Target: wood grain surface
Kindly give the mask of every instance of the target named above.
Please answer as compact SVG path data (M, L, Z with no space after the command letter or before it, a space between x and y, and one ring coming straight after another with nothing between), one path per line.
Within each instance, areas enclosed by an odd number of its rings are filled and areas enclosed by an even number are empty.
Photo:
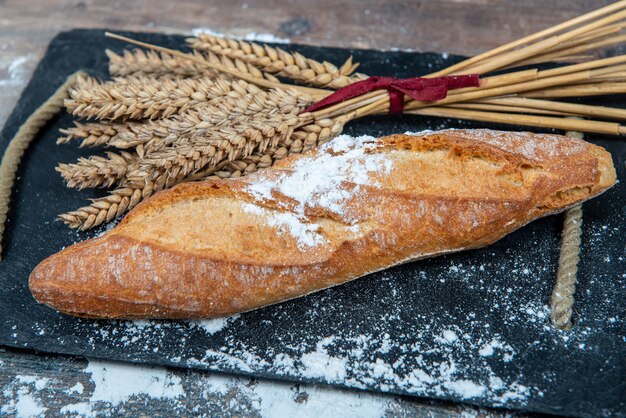
M251 33L267 33L299 43L330 46L382 49L396 48L472 55L610 3L610 0L450 0L393 1L319 0L315 2L262 0L254 1L130 0L126 1L84 0L0 0L0 127L4 123L52 37L60 31L75 28L101 28L172 33L188 33L195 28L209 28L218 32L242 36ZM149 373L175 377L184 390L184 396L166 399L155 399L145 395L133 396L118 403L92 402L91 411L124 416L170 416L174 410L179 415L222 415L259 416L265 409L263 392L281 393L294 404L312 405L316 398L346 401L346 405L357 405L363 395L357 392L217 375L188 370L150 369ZM0 415L17 413L18 402L31 401L46 415L57 416L64 406L94 400L95 387L87 360L65 356L40 355L11 349L0 349ZM367 395L376 397L376 403L385 405L382 415L444 417L464 415L502 416L501 412L384 395ZM210 388L225 384L230 389L220 392ZM93 367L104 367L102 363L89 360Z
M25 416L20 411L41 411L40 416L76 416L77 411L100 416L133 417L143 416L156 417L191 416L261 417L266 416L287 417L314 417L332 417L329 413L341 411L341 416L370 416L379 411L381 417L423 417L436 418L486 416L504 417L505 414L470 406L427 400L319 386L272 381L191 370L140 366L107 361L87 360L70 356L34 354L26 351L0 348L0 416ZM125 378L128 382L110 381L109 394L102 391L103 379ZM129 382L146 385L134 389L135 394L128 396L125 388ZM160 392L162 396L154 397L154 392Z

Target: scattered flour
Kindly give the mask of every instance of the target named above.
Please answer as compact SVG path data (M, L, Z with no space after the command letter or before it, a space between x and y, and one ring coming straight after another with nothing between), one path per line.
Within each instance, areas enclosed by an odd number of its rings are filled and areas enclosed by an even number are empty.
M34 376L17 375L12 382L3 388L2 395L5 400L0 408L0 415L5 416L14 415L20 417L36 417L44 415L47 410L40 402L37 398L37 392L42 390L49 382L49 378L41 378Z
M264 382L255 386L251 391L251 397L258 397L258 409L261 417L278 417L331 418L349 415L364 418L376 418L383 417L392 400L382 395L375 395L367 393L355 393L347 391L312 385L302 385L298 388L292 388L288 390L278 390L276 386ZM302 399L299 403L296 399Z
M98 237L105 235L107 232L113 229L121 222L121 218L117 218L107 223L102 227L100 231L97 232L95 236Z
M190 325L198 327L204 330L208 335L212 335L220 331L226 327L229 323L235 320L240 317L240 314L236 314L231 316L222 318L218 318L203 320L192 320L188 321Z
M291 213L274 212L253 204L245 204L242 209L248 213L265 216L269 225L276 228L281 233L287 232L297 239L298 246L302 249L324 244L328 241L319 233L321 226L316 223L308 222Z
M442 335L442 338L439 340L445 343L453 343L458 340L457 334L454 331L450 330L445 330Z
M68 388L68 393L72 393L81 394L84 392L84 387L81 382L77 382L76 384L69 389Z
M93 384L86 389L80 382L65 390L65 394L74 397L86 390L88 400L60 407L60 413L75 417L92 417L124 413L134 416L136 407L143 411L156 401L160 408L166 407L172 416L189 415L215 416L213 411L218 410L221 415L233 414L243 416L258 414L262 417L290 416L324 418L331 418L343 415L348 411L354 416L374 418L386 416L393 410L402 410L404 405L392 396L381 394L373 394L313 385L251 379L238 376L147 367L130 364L122 364L105 361L91 360L83 372ZM1 416L39 417L50 413L50 408L59 401L57 396L51 397L65 382L54 380L55 391L40 392L50 381L46 378L17 375L4 390L0 412ZM207 405L197 405L197 399L205 399Z
M168 373L162 368L139 366L129 367L125 364L95 360L90 360L86 372L92 375L92 379L95 384L95 389L91 397L90 402L104 401L115 404L136 395L146 395L152 398L176 398L184 395L179 378Z
M163 368L139 366L91 359L85 371L90 374L95 387L88 402L67 405L61 409L61 413L72 413L81 416L96 416L93 406L98 402L105 402L108 407L115 406L134 396L144 396L154 399L174 399L182 397L185 393L181 384L181 378L172 374Z
M15 59L6 65L6 71L7 77L0 80L0 87L16 86L24 84L27 71L26 70L26 64L34 58L32 54L16 57Z
M419 343L429 331L425 330L415 335L415 343L411 345L397 345L392 348L403 354L393 363L387 363L382 357L366 358L363 353L375 353L386 354L389 350L388 342L389 335L362 334L351 337L330 336L319 340L313 350L307 352L305 347L298 347L293 355L278 354L272 362L255 355L252 349L241 344L239 349L227 353L209 350L203 359L195 362L196 366L218 364L222 367L236 368L250 372L260 368L273 374L321 379L328 383L338 383L357 388L364 388L374 385L383 391L395 389L437 397L442 397L451 394L464 401L487 395L496 404L503 405L510 401L523 402L534 390L512 380L505 381L492 370L489 362L481 360L481 356L475 356L471 362L465 361L466 353L477 352L484 343L482 337L465 334L461 337L451 330L445 330L440 338L446 343L440 344L434 353L443 360L436 362L422 354L433 350ZM465 376L473 370L479 374L476 380L468 380ZM513 356L515 352L503 352L498 360L507 362L505 355Z

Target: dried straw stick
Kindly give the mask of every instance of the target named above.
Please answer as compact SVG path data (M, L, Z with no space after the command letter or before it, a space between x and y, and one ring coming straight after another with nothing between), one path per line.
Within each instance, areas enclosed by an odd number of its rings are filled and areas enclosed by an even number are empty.
M610 15L626 8L626 0L622 0L605 7L595 10L562 23L543 30L493 49L429 75L434 77L452 74L460 74L461 70L465 69L482 61L483 62L493 57L513 50L519 47L556 34L563 31L607 15ZM599 30L597 28L588 31Z
M576 38L577 36L586 34L590 31L601 28L605 25L626 19L626 10L625 9L585 25L559 35L548 38L515 51L511 51L495 57L487 62L478 63L464 68L461 73L477 73L482 74L499 69L535 56L539 55L557 47L563 43Z
M601 83L583 84L568 86L550 88L532 91L525 93L523 97L536 98L559 98L574 97L593 96L619 94L626 93L626 82L616 82L614 83Z
M626 35L621 35L619 36L615 36L594 42L585 43L576 47L561 50L530 59L520 61L515 63L515 66L522 66L540 63L550 61L566 61L576 54L580 54L586 52L594 50L598 50L605 47L622 43L626 40Z
M432 106L434 107L421 108L410 110L406 113L413 114L482 121L515 125L530 126L550 128L565 130L573 130L612 135L621 135L626 134L626 127L616 123L553 117L544 116L526 115L471 110L457 109L450 109L443 107Z
M596 117L602 119L607 119L626 120L626 109L614 108L603 106L597 106L581 104L559 102L546 100L540 100L523 97L500 97L502 98L483 99L478 101L479 103L503 105L506 106L515 106L530 110L534 109L549 110L573 114L581 116L585 116Z

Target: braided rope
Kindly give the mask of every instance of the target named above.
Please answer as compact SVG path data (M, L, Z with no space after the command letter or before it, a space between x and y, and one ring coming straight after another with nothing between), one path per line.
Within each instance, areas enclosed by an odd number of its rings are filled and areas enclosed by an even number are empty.
M555 327L566 331L572 327L572 309L574 301L574 295L576 284L576 278L580 256L580 250L582 227L582 205L578 205L565 211L565 216L556 281L551 298L551 320ZM582 133L576 132L567 132L566 136L574 137L582 139L583 137Z
M11 194L20 162L27 148L43 126L63 108L64 101L68 96L68 91L71 86L80 75L85 75L81 70L68 77L66 81L39 107L35 110L21 126L13 138L9 143L6 149L0 165L0 262L2 259L3 242L2 240L9 208Z

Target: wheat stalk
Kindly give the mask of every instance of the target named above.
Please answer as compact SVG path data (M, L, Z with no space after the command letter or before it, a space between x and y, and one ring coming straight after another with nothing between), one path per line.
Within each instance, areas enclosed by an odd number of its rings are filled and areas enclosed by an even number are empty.
M361 74L351 75L359 65L352 63L352 56L342 65L338 68L333 64L326 61L320 62L306 57L296 52L288 52L279 48L275 48L250 42L242 41L219 37L208 34L201 34L196 37L187 39L188 45L199 51L206 51L250 63L265 72L289 78L296 81L318 87L340 88L364 78Z
M229 83L230 92L218 100L205 102L193 109L176 114L169 118L143 122L128 122L124 124L104 123L76 124L75 127L62 130L65 135L57 142L66 142L76 138L84 139L80 145L103 145L126 149L145 144L145 151L149 152L160 149L180 139L205 136L211 129L257 121L262 119L261 115L277 114L278 113L295 115L312 102L312 98L289 89L264 91L243 81ZM251 120L250 116L258 116ZM144 150L139 150L141 156Z
M175 56L164 52L146 51L139 49L131 50L124 50L123 55L119 55L107 48L106 53L109 58L109 72L112 77L145 77L158 78L162 77L177 78L198 78L219 76L223 78L238 80L228 74L221 73L207 65L216 64L233 69L256 78L265 79L275 82L280 82L277 78L268 73L264 73L251 64L240 60L214 54L210 52L201 53L197 51L179 56Z
M98 156L92 156L88 158L79 158L78 163L66 164L60 163L56 168L66 182L68 187L81 189L99 187L110 187L114 184L122 181L131 168L138 162L138 156L132 153L124 152L119 153L107 152L106 157Z
M130 50L124 50L122 56L108 49L105 52L109 59L109 75L119 77L165 77L196 78L214 76L219 76L218 72L206 66L199 64L196 60L177 57L166 53L160 53L153 51L147 51L139 49ZM201 54L194 52L193 55L197 58L204 58Z
M60 129L60 131L64 136L57 139L57 144L61 144L69 142L75 139L81 139L80 147L92 147L110 145L109 142L114 138L122 131L126 129L126 125L108 122L82 124L78 122L74 122L75 126L67 129Z
M92 78L81 78L76 85L70 91L70 98L65 101L66 110L75 115L86 118L107 119L146 119L166 118L175 114L210 102L228 95L235 96L250 93L256 93L261 90L254 85L241 80L232 81L221 78L213 80L207 78L197 79L168 79L162 80L145 77L129 78L123 82L117 81L99 82Z

